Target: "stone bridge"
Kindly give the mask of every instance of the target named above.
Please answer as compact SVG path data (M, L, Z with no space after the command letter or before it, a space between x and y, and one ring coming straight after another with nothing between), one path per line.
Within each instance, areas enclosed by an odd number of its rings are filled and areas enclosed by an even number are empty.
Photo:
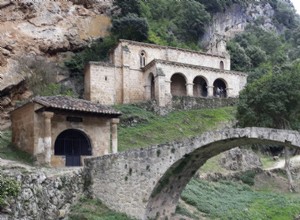
M278 144L289 146L300 147L300 133L293 131L251 127L252 128L234 129L208 132L196 137L177 142L172 142L165 144L157 145L147 148L129 151L85 160L86 168L85 170L87 179L86 186L91 196L98 198L111 208L120 212L123 212L138 219L171 219L182 191L199 168L210 158L222 152L235 147L257 143L262 144Z

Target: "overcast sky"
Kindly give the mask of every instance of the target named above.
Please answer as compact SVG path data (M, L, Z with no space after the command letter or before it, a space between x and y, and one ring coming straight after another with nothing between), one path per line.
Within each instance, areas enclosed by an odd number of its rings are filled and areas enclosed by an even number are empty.
M297 11L298 14L300 14L300 1L298 0L291 0L294 6Z

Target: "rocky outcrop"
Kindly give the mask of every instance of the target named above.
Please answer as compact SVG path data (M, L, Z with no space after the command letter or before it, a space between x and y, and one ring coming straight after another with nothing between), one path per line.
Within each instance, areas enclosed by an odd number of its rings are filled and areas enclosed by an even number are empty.
M253 152L252 150L246 149L235 148L223 153L220 163L223 167L229 170L237 171L242 170L248 170L262 167L262 164L258 155Z
M247 6L243 6L242 4L234 4L224 12L217 13L213 16L212 21L205 29L205 33L201 41L204 47L209 48L217 43L220 37L224 37L227 39L232 39L235 35L244 31L247 25L256 23L255 24L260 26L265 29L270 30L277 32L283 32L283 27L276 26L273 21L273 19L275 12L271 5L268 3L264 3L260 1L256 1L251 3L247 3ZM288 0L286 4L291 4Z
M68 214L70 206L83 196L84 185L82 176L81 169L72 169L63 171L53 170L52 169L50 174L49 171L42 171L34 170L28 171L25 167L21 168L6 169L4 175L9 176L17 180L20 185L20 191L17 197L10 200L5 207L0 208L0 219L7 220L23 219L24 220L55 220L64 218Z

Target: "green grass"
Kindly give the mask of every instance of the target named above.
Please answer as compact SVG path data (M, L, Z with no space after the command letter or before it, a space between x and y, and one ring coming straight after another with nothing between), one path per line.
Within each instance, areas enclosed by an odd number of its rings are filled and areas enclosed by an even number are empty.
M273 167L276 162L277 162L279 161L274 161L272 157L271 156L267 156L263 154L258 155L260 156L261 161L263 165L263 169L265 169Z
M210 182L203 180L193 179L186 187L181 196L185 202L196 207L201 212L207 214L208 217L212 219L232 219L230 220L239 219L251 219L255 220L257 219L266 220L273 219L284 220L293 219L300 214L300 197L282 193L278 194L270 192L256 191L247 185L239 183L226 181L216 182Z
M130 218L124 214L118 213L111 210L106 207L101 201L94 199L92 199L82 198L77 204L71 207L71 211L68 219L71 220L132 220L134 219Z
M219 160L221 159L222 155L220 154L207 160L203 166L199 169L200 173L200 174L205 173L228 173L228 171L220 165Z
M171 113L166 116L160 116L132 105L126 105L116 107L125 114L127 114L120 119L126 122L131 119L131 120L135 119L136 122L134 126L126 124L125 126L122 122L118 132L119 148L120 151L124 151L129 149L149 146L151 145L164 143L185 138L199 135L206 131L216 129L220 123L229 121L234 119L234 115L235 107L227 107L216 109L207 109L183 111L176 111Z
M11 143L11 137L12 135L10 130L6 130L4 131L0 131L0 158L5 159L17 161L29 164L33 164L33 157L29 154L18 149Z

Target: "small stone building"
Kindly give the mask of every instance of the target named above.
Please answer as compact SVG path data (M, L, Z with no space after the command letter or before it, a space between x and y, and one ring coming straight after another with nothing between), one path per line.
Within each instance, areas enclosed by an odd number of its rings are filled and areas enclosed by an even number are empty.
M163 46L126 40L120 40L119 44L113 50L110 55L110 62L90 62L85 69L85 98L90 101L108 105L124 103L131 103L149 100L156 100L159 106L165 106L169 104L173 96L210 97L237 97L247 81L247 74L240 72L230 71L230 57L226 50L226 44L222 41L218 42L214 49L207 53L184 49Z
M55 167L70 166L79 166L83 164L83 157L100 156L109 153L113 153L117 152L117 126L121 113L111 108L84 100L61 96L50 96L48 97L36 97L26 104L18 108L11 112L12 130L12 141L18 148L35 156L39 164L47 164Z

